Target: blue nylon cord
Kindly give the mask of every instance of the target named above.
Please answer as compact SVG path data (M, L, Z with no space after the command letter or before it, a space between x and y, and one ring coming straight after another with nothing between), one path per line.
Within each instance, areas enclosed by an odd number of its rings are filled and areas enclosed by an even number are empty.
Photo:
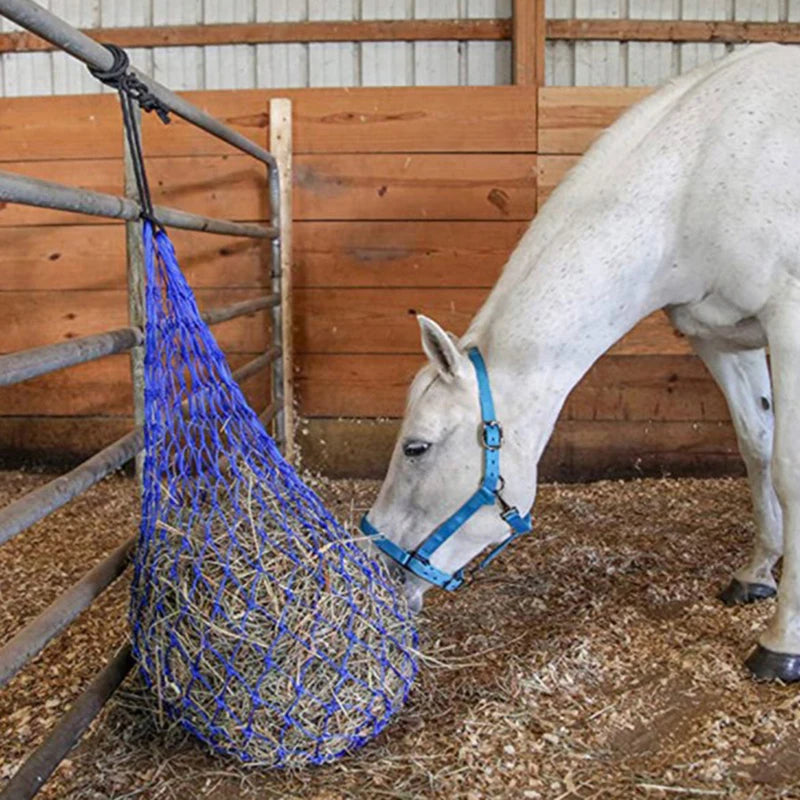
M175 701L164 700L168 714L217 751L250 761L253 748L273 747L274 763L320 763L350 752L378 734L406 699L416 672L417 637L403 604L381 568L356 544L282 456L242 394L219 347L203 321L166 233L143 223L146 271L145 392L145 458L141 526L132 582L130 617L134 653L146 683L152 687L175 686ZM332 620L293 593L296 580L316 582L316 603L326 590L325 570L333 570L347 591L340 595L342 616ZM257 581L276 581L261 565L261 558L279 552L294 568L283 587L285 602L279 611L259 605ZM189 605L202 599L213 611L215 625L230 631L233 643L229 652L221 652L204 623L191 615ZM358 637L353 623L363 614L356 597L368 595L380 614L369 622L383 636L377 649ZM368 686L350 665L354 659L373 658L383 680L401 678L401 691L388 695L382 681ZM293 686L294 701L283 709L259 692L262 683L278 673ZM303 682L321 661L338 676L332 697L320 698ZM279 663L278 647L284 636L301 643L312 654L303 665ZM261 675L248 685L236 658L249 646L263 663ZM291 714L303 702L317 705L321 722L315 730L306 730ZM249 620L269 620L277 632L271 643L248 639ZM314 640L334 632L346 645L343 657L332 660ZM281 733L275 741L260 734L255 717L265 712L281 721ZM301 601L315 619L309 630L293 631L290 610ZM230 619L221 602L223 591L236 593L243 609L241 618ZM357 723L347 736L336 730L334 719L343 705ZM216 711L193 701L193 690L218 691ZM247 521L246 535L259 537L256 555L242 546L240 520ZM232 559L245 560L256 577L241 578L231 566ZM225 674L222 690L208 682L209 668ZM241 508L242 482L252 494L253 508ZM196 648L188 652L177 633L189 631ZM205 576L210 567L223 574L215 588ZM180 581L186 596L177 611L173 603ZM352 702L354 684L365 701L357 706ZM401 634L386 631L388 619ZM255 514L259 525L253 527L247 514Z

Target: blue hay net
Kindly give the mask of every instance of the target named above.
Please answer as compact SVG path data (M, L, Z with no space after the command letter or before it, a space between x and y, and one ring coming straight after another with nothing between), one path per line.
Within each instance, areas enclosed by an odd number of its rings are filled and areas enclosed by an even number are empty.
M405 605L383 569L334 518L283 457L242 394L219 347L203 321L167 234L144 222L144 242L146 262L145 455L141 530L135 560L130 614L134 652L146 684L153 689L167 714L216 750L249 763L276 766L326 762L360 746L378 734L406 699L416 672L416 636Z

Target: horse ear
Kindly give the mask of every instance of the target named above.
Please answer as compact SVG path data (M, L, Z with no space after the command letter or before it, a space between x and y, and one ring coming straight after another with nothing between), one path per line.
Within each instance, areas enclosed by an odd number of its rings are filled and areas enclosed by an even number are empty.
M435 322L429 318L422 315L416 315L420 326L422 347L431 362L445 380L450 381L462 375L465 367L466 358L463 353L458 347L455 337L444 330Z

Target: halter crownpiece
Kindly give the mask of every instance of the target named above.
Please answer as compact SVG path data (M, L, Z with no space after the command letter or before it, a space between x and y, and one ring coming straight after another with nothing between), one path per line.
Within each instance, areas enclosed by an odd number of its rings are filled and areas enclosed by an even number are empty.
M531 513L521 516L516 508L506 503L502 496L504 481L500 474L499 455L503 440L502 427L495 417L494 405L488 375L484 361L478 349L474 347L469 349L468 356L474 367L477 378L482 421L480 441L484 451L484 465L482 481L477 491L453 514L440 525L414 550L409 552L385 537L370 523L365 513L360 523L360 530L372 538L379 549L408 571L445 590L454 591L465 582L464 568L448 573L433 566L430 562L432 555L484 505L500 506L500 517L511 529L510 536L492 548L478 564L474 571L483 569L513 541L532 529Z

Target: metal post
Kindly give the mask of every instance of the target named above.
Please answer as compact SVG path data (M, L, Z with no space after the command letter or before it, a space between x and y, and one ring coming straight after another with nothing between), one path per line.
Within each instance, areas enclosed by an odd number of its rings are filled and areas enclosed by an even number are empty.
M145 308L145 263L142 233L143 224L141 219L125 221L127 278L128 306L129 324L144 331L146 317ZM133 396L134 423L136 428L143 427L144 423L144 343L132 348L130 352L130 362ZM134 164L126 133L123 128L124 152L123 160L124 168L124 193L126 197L139 202ZM140 452L135 455L135 474L140 491L142 490L144 454ZM136 106L132 122L137 130L137 135L141 135L141 110Z
M283 347L282 358L273 362L272 377L272 391L273 405L279 410L275 416L276 437L282 446L285 458L291 462L294 456L293 360L292 329L291 235L292 231L292 107L290 99L276 98L270 101L270 147L277 164L277 169L271 169L269 173L271 217L271 227L278 229L279 235L272 243L272 270L273 292L280 292L281 304L272 311L272 337L274 345Z

